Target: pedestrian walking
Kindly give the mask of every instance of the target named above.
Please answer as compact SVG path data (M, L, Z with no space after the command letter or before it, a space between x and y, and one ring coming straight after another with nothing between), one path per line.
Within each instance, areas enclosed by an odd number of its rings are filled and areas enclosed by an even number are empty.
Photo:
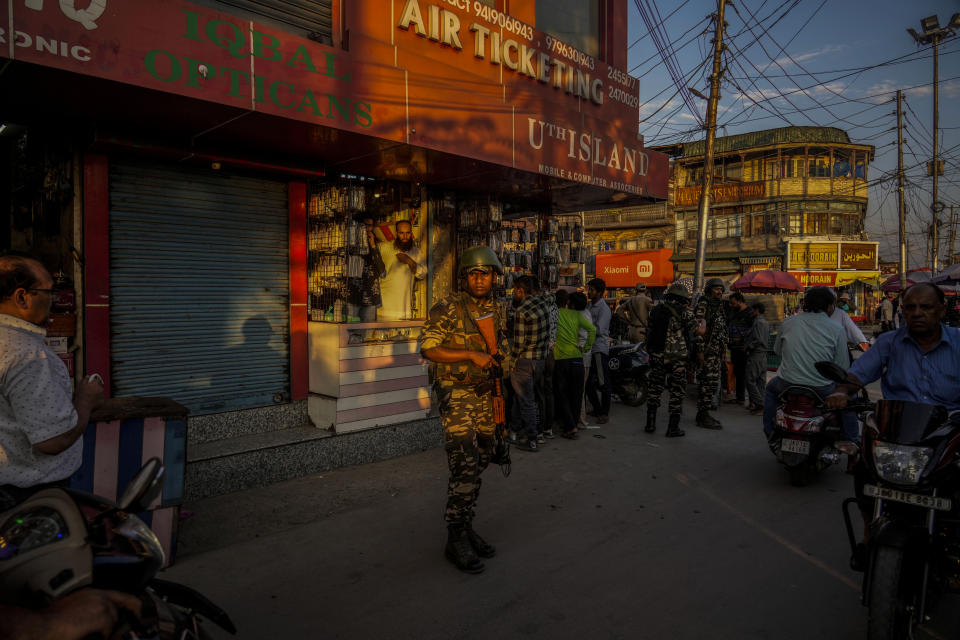
M880 318L881 322L880 331L882 333L896 329L895 323L896 311L894 304L894 300L896 296L895 292L888 291L880 304Z
M731 312L728 328L728 345L733 372L735 379L735 397L727 400L726 403L744 405L746 393L746 370L747 362L746 341L754 322L754 314L747 305L743 295L739 292L733 292L729 298L729 303Z
M508 350L501 309L492 296L494 272L502 273L502 265L494 252L486 247L475 247L463 252L458 269L465 291L451 294L432 307L419 337L421 354L430 362L430 377L438 400L448 465L450 472L445 513L449 533L444 555L459 569L468 573L481 573L484 569L482 559L494 556L496 549L473 530L474 509L480 490L482 473L489 464L496 442L493 387L480 391L477 386L489 382L491 369L495 370ZM491 341L482 334L481 325L490 327Z
M553 352L555 365L554 378L554 393L557 403L557 416L561 429L561 436L576 440L583 396L584 375L583 356L591 351L596 335L596 330L593 324L576 309L566 307L559 310L558 317L557 339ZM587 332L586 342L581 345L578 334L581 330Z
M539 385L543 385L544 363L549 340L549 311L537 295L534 279L530 276L521 276L514 281L513 302L515 307L511 345L511 359L513 366L511 373L511 383L514 393L515 410L512 415L511 426L511 441L521 449L532 452L538 452L538 408L536 390Z
M653 305L651 298L647 295L645 283L636 283L635 295L629 297L620 304L615 315L622 319L628 326L627 337L631 343L638 343L644 341L650 309Z
M714 395L717 391L720 379L720 369L727 342L727 329L722 297L725 288L720 278L711 278L706 283L703 294L696 306L695 316L698 322L706 325L702 351L697 353L698 367L697 379L698 383L698 410L696 418L697 426L709 429L722 429L722 424L710 414Z
M769 349L769 324L764 316L765 306L759 302L751 305L750 310L754 316L754 321L750 332L747 337L745 348L747 355L746 384L749 401L748 408L752 415L763 412L763 406L766 381L767 362Z
M673 284L668 289L663 302L651 311L646 346L650 359L651 368L648 377L647 422L644 430L650 434L656 431L656 417L665 385L669 393L669 419L666 437L679 437L686 434L679 426L686 386L686 364L691 354L703 340L697 336L698 324L689 307L692 296L686 288L678 284Z
M587 415L595 417L598 424L606 424L609 419L611 388L609 376L609 327L612 314L603 296L606 288L605 281L596 277L587 283L588 305L592 322L598 332L591 352L591 366L586 387L586 396L591 408Z

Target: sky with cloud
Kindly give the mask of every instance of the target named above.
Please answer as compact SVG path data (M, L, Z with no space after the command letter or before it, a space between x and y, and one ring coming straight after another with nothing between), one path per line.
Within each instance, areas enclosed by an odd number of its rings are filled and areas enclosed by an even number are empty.
M724 79L718 111L719 136L790 126L830 126L844 129L853 141L876 146L876 158L870 167L870 198L866 226L871 238L881 242L881 258L896 260L898 219L896 183L897 149L895 90L903 90L905 97L905 148L907 219L911 266L924 266L931 219L932 179L926 175L926 162L932 158L933 63L931 47L919 47L905 29L921 30L920 19L936 14L942 27L960 10L958 0L839 2L835 0L738 0L726 9L727 26ZM661 28L664 42L673 50L675 76L683 78L682 84L708 96L714 26L708 17L717 10L716 0L627 0L630 8L629 72L640 79L640 131L649 145L702 139L706 101L695 96L681 97L643 17ZM948 207L941 215L941 257L947 253L951 204L960 220L960 86L960 35L940 44L940 155L945 164L939 187L939 200ZM959 228L954 252L960 252Z

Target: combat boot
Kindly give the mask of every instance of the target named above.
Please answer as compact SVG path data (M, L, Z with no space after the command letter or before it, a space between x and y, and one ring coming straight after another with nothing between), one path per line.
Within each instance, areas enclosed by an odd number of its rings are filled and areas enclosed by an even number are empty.
M474 574L482 573L485 568L473 548L468 537L466 525L452 522L448 527L448 539L445 550L445 555L447 559L463 572Z
M712 416L710 415L709 411L705 409L698 410L696 417L696 425L702 428L714 430L718 430L722 429L722 424Z
M658 407L652 406L648 404L647 411L647 421L645 426L644 431L648 433L653 433L656 429L656 416Z
M473 549L480 558L492 558L496 553L496 548L484 540L472 527L472 523L466 524L466 533L470 544Z
M665 436L668 437L681 437L685 435L685 431L679 428L680 416L679 412L674 414L670 414L668 426Z

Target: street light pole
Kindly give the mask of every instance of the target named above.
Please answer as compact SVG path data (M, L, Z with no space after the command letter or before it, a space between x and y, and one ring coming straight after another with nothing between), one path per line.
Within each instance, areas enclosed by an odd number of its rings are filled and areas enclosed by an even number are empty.
M938 199L938 178L940 174L940 164L938 150L939 107L939 64L938 57L940 41L956 35L956 29L960 28L960 13L955 13L946 27L940 27L937 15L930 16L921 20L922 33L918 33L912 29L906 29L919 45L932 44L933 55L933 157L929 167L928 174L932 176L932 201L931 206L932 220L930 241L931 245L930 259L933 272L939 271L939 212L942 207Z
M706 250L708 217L712 191L714 146L716 133L717 105L720 95L721 60L723 48L724 18L726 0L719 0L718 7L712 71L710 78L710 93L707 106L706 123L707 135L705 145L703 185L698 208L698 234L695 263L694 284L695 291L702 291L704 283L705 256Z

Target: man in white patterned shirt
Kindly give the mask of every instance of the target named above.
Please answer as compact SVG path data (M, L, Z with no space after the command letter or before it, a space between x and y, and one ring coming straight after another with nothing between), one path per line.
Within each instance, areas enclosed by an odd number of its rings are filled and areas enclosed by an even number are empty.
M70 477L81 465L82 443L81 437L89 421L90 413L103 402L103 386L98 380L84 379L73 398L69 376L63 361L45 344L46 326L49 321L54 282L50 274L39 261L29 257L0 255L0 501L18 499L22 489L60 482Z

